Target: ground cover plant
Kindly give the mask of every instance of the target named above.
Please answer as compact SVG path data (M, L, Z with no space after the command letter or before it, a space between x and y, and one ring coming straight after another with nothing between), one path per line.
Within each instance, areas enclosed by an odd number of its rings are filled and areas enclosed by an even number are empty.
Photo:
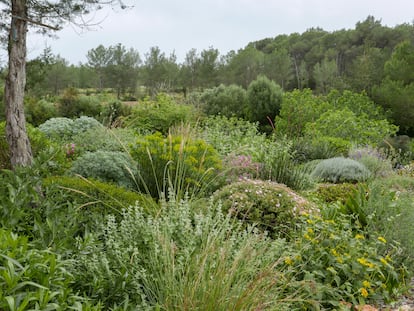
M39 141L32 167L0 171L0 310L46 309L70 310L351 310L355 305L377 304L395 300L404 290L414 268L413 257L414 185L412 164L396 165L398 154L390 155L377 144L378 136L371 136L372 127L357 140L352 128L341 137L327 136L321 141L306 134L309 126L328 133L328 123L342 115L377 126L384 116L381 110L375 110L364 94L332 92L325 97L316 96L310 90L296 91L281 96L295 109L282 102L273 133L261 133L259 124L229 116L206 116L195 123L180 124L187 118L181 112L195 110L162 95L145 101L147 105L132 111L133 129L124 122L108 122L109 129L93 118L55 116L33 129L33 142ZM323 124L321 117L328 110L336 117ZM295 119L297 110L304 114L305 125ZM386 127L380 136L390 134L391 127ZM161 108L149 112L148 107Z

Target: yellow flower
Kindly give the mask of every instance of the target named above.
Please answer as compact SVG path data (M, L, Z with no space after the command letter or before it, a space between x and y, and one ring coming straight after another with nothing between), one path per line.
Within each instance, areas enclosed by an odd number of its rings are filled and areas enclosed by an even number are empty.
M287 264L288 265L292 265L293 264L293 260L289 257L286 257L284 261L286 265Z
M337 262L341 264L343 263L343 259L340 257L336 257Z
M361 296L363 296L365 299L368 295L368 291L364 288L360 288Z
M314 230L312 228L308 228L307 231L309 234L314 234Z
M358 258L357 261L362 265L370 268L374 268L375 266L374 264L370 262L365 258Z
M308 241L312 240L310 236L308 234L304 234L304 236L303 237L308 240L310 240Z
M381 236L377 238L379 239L378 240L383 243L386 243L387 242L385 238Z
M389 263L385 260L387 259L381 258L380 257L380 262L385 265L386 265Z
M356 234L355 237L355 239L359 239L362 240L366 238L364 236L360 234Z
M340 256L339 255L337 251L335 250L337 249L331 249L331 253L336 257Z
M370 288L371 286L370 282L366 280L364 280L362 284L365 288Z

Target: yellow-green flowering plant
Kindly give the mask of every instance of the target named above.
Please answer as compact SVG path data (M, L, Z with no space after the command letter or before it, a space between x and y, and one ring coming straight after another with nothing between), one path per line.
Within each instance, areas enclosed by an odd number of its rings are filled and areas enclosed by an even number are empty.
M294 241L293 252L288 252L285 257L284 263L288 269L295 273L298 280L311 281L317 289L317 299L321 305L329 308L338 307L338 303L344 300L353 304L372 303L381 300L390 300L403 286L406 270L404 266L399 266L393 262L393 256L396 250L395 246L387 242L385 238L380 236L369 235L356 227L351 216L340 215L333 219L328 219L315 215L306 215L304 219L303 225L297 237Z

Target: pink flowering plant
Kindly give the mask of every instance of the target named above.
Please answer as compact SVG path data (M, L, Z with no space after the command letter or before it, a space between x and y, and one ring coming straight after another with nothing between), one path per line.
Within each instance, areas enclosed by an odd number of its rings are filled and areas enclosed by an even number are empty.
M65 144L65 150L66 156L68 159L72 160L76 157L77 149L75 143Z

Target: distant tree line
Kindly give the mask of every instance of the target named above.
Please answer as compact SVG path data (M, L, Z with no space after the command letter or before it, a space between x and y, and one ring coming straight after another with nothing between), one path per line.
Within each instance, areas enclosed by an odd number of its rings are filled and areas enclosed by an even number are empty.
M107 47L101 45L89 51L86 64L71 65L58 55L54 55L50 49L45 49L43 54L27 63L27 92L33 95L58 94L67 87L90 88L99 92L105 89L112 89L121 99L135 99L143 95L155 95L160 92L181 92L185 95L195 91L201 91L223 85L236 85L245 89L261 75L278 84L285 91L309 88L320 94L327 94L333 90L350 90L356 92L365 92L377 103L389 111L391 120L400 127L400 132L414 137L414 74L414 24L403 24L392 27L382 25L380 21L370 16L352 29L329 32L319 28L312 28L301 34L279 35L274 38L268 38L250 43L244 48L221 56L217 49L210 47L199 52L195 48L188 51L183 62L178 64L175 53L167 55L157 47L152 47L143 57L133 48L127 48L120 44Z

